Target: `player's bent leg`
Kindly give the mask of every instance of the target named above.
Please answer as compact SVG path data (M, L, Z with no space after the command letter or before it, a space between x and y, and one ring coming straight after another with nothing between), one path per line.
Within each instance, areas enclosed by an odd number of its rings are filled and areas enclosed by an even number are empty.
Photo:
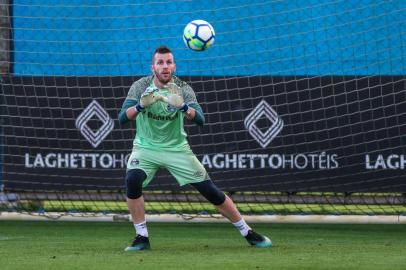
M125 251L136 251L150 249L150 245L145 221L145 217L144 200L142 194L142 185L147 176L143 170L139 169L133 169L127 171L125 181L126 183L127 203L137 234L134 239L131 245L126 248Z
M271 247L272 243L270 239L266 236L260 234L251 229L251 228L245 221L237 209L233 201L227 195L225 202L221 205L217 207L222 214L230 220L235 227L239 230L241 235L245 238L250 245L255 247L264 248Z
M210 180L207 180L197 183L190 184L193 186L209 201L214 204L221 214L229 220L240 232L245 238L249 244L256 247L263 248L271 247L272 243L270 239L266 236L257 233L250 228L246 223L239 212L231 198L226 195Z
M198 190L201 195L205 197L208 201L217 206L223 204L226 199L226 195L210 180L206 180L201 182L195 183L191 183L192 186L197 190Z
M219 212L233 223L238 221L242 219L242 218L238 210L235 206L231 199L227 196L210 180L206 180L201 182L190 184L194 187L209 201L214 205L215 205Z

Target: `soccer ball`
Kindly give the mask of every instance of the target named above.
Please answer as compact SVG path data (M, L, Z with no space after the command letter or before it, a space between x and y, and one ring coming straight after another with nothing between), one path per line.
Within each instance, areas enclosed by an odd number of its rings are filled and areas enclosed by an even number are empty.
M215 33L213 27L207 21L201 20L194 20L188 23L184 29L183 39L187 47L195 51L203 51L209 48L213 45L215 37Z

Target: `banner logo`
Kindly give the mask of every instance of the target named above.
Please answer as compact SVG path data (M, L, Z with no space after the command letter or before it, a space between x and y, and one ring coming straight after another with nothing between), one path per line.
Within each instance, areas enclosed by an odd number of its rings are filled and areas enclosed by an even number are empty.
M100 104L94 99L84 110L78 117L76 120L75 125L80 131L82 135L83 135L95 149L114 128L114 122ZM97 131L93 131L87 124L93 117L97 117L103 124Z
M262 148L266 148L269 144L274 138L274 137L278 135L282 129L284 124L282 120L268 103L264 100L262 100L245 119L244 122L246 128L252 137L259 143ZM260 131L262 130L255 124L264 116L271 122L271 126L264 132Z

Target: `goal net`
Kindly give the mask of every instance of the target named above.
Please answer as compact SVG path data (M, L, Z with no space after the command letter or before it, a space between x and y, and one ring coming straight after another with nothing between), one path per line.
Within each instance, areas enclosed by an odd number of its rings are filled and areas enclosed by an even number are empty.
M185 127L191 147L216 184L234 199L244 214L346 214L401 215L406 213L406 197L405 156L406 138L405 45L406 3L401 1L362 1L358 3L343 1L217 1L204 6L192 1L119 2L105 0L88 2L65 0L47 2L32 0L4 1L0 2L1 22L0 32L1 104L1 210L36 213L58 212L67 213L126 213L124 175L135 132L135 124L119 125L117 115L133 81L150 74L151 55L157 46L166 45L173 50L177 66L177 75L192 86L205 113L206 123L202 128L188 122ZM215 209L190 187L180 187L172 176L165 171L159 171L155 179L144 191L148 213L213 214ZM182 36L184 26L194 19L205 19L213 25L216 35L213 47L203 52L194 52L183 45Z

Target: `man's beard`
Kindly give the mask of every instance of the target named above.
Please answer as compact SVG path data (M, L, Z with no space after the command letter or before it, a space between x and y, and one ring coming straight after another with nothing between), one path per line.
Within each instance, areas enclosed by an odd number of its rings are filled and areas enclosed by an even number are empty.
M159 74L156 72L154 72L156 77L160 83L161 82L162 84L166 84L172 80L172 75L173 75L171 72L167 78L164 78L163 75Z

